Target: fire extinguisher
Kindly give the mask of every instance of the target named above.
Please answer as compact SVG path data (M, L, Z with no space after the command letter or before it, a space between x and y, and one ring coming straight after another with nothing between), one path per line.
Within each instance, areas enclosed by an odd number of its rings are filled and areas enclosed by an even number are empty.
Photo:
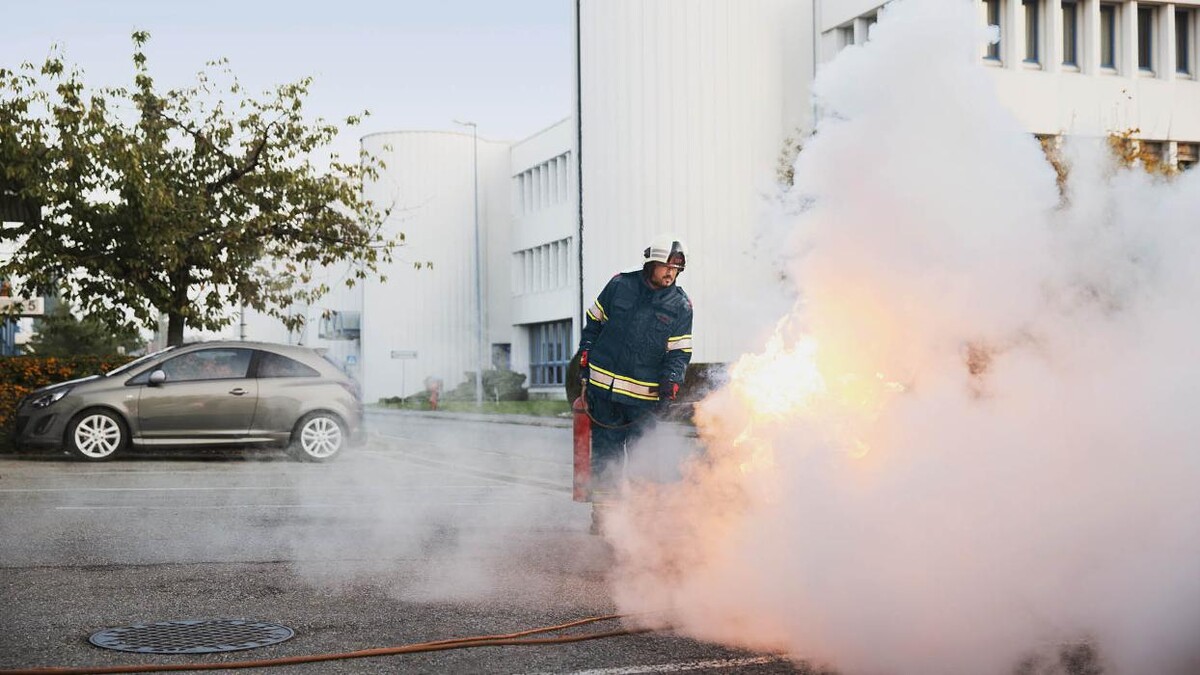
M591 422L586 406L585 397L581 395L572 402L573 418L573 465L574 469L573 482L573 500L577 502L585 502L590 501L591 463Z
M572 402L573 418L573 500L577 502L586 502L591 500L591 421L586 402L588 355L587 350L580 350L573 359L574 373L568 376L573 379L577 375L580 388Z

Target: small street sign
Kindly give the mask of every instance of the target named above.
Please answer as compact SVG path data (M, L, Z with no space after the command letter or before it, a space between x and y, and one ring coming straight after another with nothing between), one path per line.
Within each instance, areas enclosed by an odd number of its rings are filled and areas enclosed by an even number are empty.
M413 359L417 358L417 351L403 350L391 350L391 359Z

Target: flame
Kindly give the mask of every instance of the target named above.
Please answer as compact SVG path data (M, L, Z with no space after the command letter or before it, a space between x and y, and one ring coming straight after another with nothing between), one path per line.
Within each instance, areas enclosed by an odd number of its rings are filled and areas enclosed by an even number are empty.
M822 349L815 336L803 335L788 346L781 331L777 329L761 353L744 355L731 368L729 389L742 410L741 426L733 435L732 446L738 458L736 465L742 474L772 469L778 444L776 436L784 426L798 421L829 439L829 446L856 460L864 459L872 452L871 446L865 439L889 399L907 389L904 384L890 379L882 371L869 369L870 376L853 372L835 372L834 364L849 364L848 354L834 354Z
M731 371L732 390L746 408L752 411L755 417L765 420L778 420L790 418L804 410L814 399L825 391L825 381L818 368L816 359L818 348L816 339L810 336L803 337L790 349L784 346L783 337L777 332L768 342L763 353L745 355L736 362Z

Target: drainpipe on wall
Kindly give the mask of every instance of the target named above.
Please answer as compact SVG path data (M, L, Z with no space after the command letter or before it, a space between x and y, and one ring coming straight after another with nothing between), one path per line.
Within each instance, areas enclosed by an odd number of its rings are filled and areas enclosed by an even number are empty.
M581 49L580 39L581 31L580 13L582 0L574 0L575 50L575 122L576 126L575 151L577 190L577 255L578 301L577 321L573 331L577 345L581 334L584 318L585 307L584 303L583 240L584 222L583 209L582 138L582 117Z
M811 103L811 109L810 134L815 131L817 120L817 105L815 97L812 92L816 80L819 61L821 33L820 26L820 4L821 0L812 0L812 36L813 52L812 79L809 86L809 95Z

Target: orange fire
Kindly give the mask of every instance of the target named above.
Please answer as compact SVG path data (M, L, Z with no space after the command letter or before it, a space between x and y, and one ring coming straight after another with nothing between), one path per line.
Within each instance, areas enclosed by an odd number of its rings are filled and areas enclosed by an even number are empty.
M904 385L890 379L881 372L866 376L851 372L836 372L833 363L845 363L846 359L824 352L814 336L804 335L787 346L783 334L777 331L761 353L744 355L731 367L729 391L740 409L740 427L731 434L739 460L738 467L744 473L770 469L774 464L776 445L773 441L776 432L782 425L800 422L826 436L833 446L855 459L864 459L870 452L872 447L863 439L891 396L905 390Z

